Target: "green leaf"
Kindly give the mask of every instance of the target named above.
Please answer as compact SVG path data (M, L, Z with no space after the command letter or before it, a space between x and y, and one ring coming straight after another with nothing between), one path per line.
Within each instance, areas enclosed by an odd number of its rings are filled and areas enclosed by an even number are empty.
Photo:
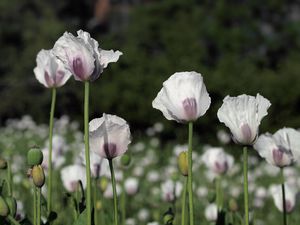
M72 224L75 225L86 225L86 223L87 217L86 219L87 215L87 211L85 209L79 216L77 220Z

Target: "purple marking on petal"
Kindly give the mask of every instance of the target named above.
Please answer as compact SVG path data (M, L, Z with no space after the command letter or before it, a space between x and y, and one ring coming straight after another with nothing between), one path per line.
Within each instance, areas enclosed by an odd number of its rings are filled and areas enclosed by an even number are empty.
M105 143L103 146L103 148L105 152L106 156L108 159L112 159L117 156L117 148L116 144L112 143Z
M279 149L273 149L272 153L274 162L277 166L282 166L283 162L282 163L283 157L284 152Z
M76 76L82 80L85 80L85 76L84 71L83 63L81 58L75 58L73 61L73 71Z
M48 87L53 87L54 83L53 78L52 80L52 76L51 78L47 71L46 70L44 74L45 80L46 82Z
M77 189L79 182L80 181L72 181L70 184L72 192L75 192Z
M227 162L219 163L220 162L215 162L215 171L218 173L225 173L228 169L228 164Z
M191 121L196 119L197 115L197 103L195 98L186 98L182 103L185 113L187 117L187 121Z
M55 80L55 84L56 86L60 86L65 74L65 72L60 70L59 69L56 73Z
M289 201L291 200L285 200L285 208L288 213L289 213L293 210L293 206L291 202Z
M253 142L251 129L250 128L248 124L244 124L241 126L241 130L243 138L243 144L251 144Z

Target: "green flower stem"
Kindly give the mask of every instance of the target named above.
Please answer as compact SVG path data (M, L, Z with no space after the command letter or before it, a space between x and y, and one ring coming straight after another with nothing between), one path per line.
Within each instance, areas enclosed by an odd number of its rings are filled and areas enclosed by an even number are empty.
M96 178L95 177L94 182L93 194L94 210L94 224L97 225L98 225L98 217L97 202L97 183L98 179Z
M12 196L12 179L11 166L10 162L7 162L7 180L8 192L8 196Z
M37 215L37 197L36 188L33 184L33 224L36 225Z
M84 101L84 130L85 150L86 169L86 173L87 185L86 190L87 196L86 200L87 216L87 225L91 225L91 181L90 162L89 143L89 96L89 81L85 81Z
M109 161L109 165L111 174L111 178L113 191L114 207L114 225L118 225L118 208L116 187L115 174L114 175L113 163L111 159Z
M20 223L14 219L15 218L10 215L8 215L7 218L11 223L11 224L16 225L20 225Z
M185 221L186 221L185 217L186 211L186 197L187 193L188 179L187 177L183 177L185 178L184 184L184 188L182 194L182 209L181 207L182 212L181 221L181 225L185 225Z
M243 151L243 163L244 181L244 204L245 216L244 214L245 221L245 225L249 225L249 217L248 194L248 155L247 148L248 147L244 146Z
M219 212L222 211L223 204L222 201L222 197L221 182L221 177L219 176L217 176L215 181L216 189L216 201L217 207Z
M287 221L286 204L285 197L285 187L284 183L285 181L283 172L283 168L282 167L280 171L281 177L281 182L282 192L282 196L283 212L283 225L287 225L288 224Z
M52 209L52 168L52 144L53 144L52 140L53 136L53 124L55 107L56 97L56 88L52 88L52 96L50 113L49 126L49 148L48 167L48 175L47 200L47 207L48 215L49 215Z
M41 223L41 188L37 188L37 205L36 203L37 209L37 225L40 225Z
M78 212L77 201L77 197L72 196L71 198L71 202L72 202L71 206L73 210L74 221L76 221L78 217ZM77 190L76 193L75 195L77 195Z
M189 209L190 225L194 225L194 217L193 200L193 194L192 185L193 187L192 178L192 147L193 129L193 122L189 122L188 127L188 184L189 202Z
M125 185L125 175L124 178L122 181L122 188L121 203L121 207L122 223L120 224L125 225L126 219L126 200Z

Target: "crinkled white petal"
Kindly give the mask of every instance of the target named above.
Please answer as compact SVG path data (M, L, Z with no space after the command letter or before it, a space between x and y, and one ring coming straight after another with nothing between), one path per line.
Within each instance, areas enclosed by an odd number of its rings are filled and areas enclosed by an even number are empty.
M275 162L274 162L272 150L277 148L277 146L271 134L267 133L266 134L260 135L253 147L258 152L261 157L266 159L267 162L275 166L276 166Z
M170 78L163 83L163 88L159 92L157 96L152 103L153 108L159 109L168 120L174 120L178 122L185 122L195 120L201 116L203 116L210 106L211 100L207 91L204 83L201 74L194 72L178 72L173 74ZM188 115L186 111L183 106L183 102L188 99L192 99L196 104L195 109L195 113L192 117Z
M116 62L118 61L120 56L124 54L123 53L117 50L117 51L110 50L106 50L100 49L100 58L99 56L100 66L101 64L102 68L106 68L107 67L109 63Z
M296 196L297 192L295 188L285 183L285 197L286 203L289 203L289 206L286 206L287 210L287 212L291 212L294 209L296 201ZM280 210L282 213L283 211L283 207L282 194L282 190L280 185L274 185L270 187L270 191L274 201L274 203L278 210Z
M76 165L71 165L63 168L61 171L61 178L63 182L64 187L70 192L72 192L76 191L76 181L77 183L80 179L84 188L86 187L86 174L85 167L75 164Z

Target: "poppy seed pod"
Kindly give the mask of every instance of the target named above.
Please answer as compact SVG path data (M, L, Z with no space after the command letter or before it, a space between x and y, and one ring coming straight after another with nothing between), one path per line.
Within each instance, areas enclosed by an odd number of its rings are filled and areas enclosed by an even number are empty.
M131 162L131 158L130 155L126 154L124 154L121 158L121 162L122 166L126 167L129 166L130 162Z
M11 197L6 197L5 199L5 203L6 202L9 209L9 212L11 216L15 217L17 209L17 203L15 198Z
M37 187L41 188L44 185L45 181L45 176L44 171L42 167L42 166L39 165L35 165L32 169L31 173L34 185Z
M3 198L4 197L0 196L0 216L6 217L9 213L9 208L7 204Z
M37 147L34 147L30 149L27 154L27 161L30 166L40 165L43 161L43 154L41 150Z
M187 151L185 151L181 152L178 156L178 167L180 171L183 176L188 176L188 164L187 155Z
M0 159L0 169L6 169L7 167L7 161L5 159L1 158Z

